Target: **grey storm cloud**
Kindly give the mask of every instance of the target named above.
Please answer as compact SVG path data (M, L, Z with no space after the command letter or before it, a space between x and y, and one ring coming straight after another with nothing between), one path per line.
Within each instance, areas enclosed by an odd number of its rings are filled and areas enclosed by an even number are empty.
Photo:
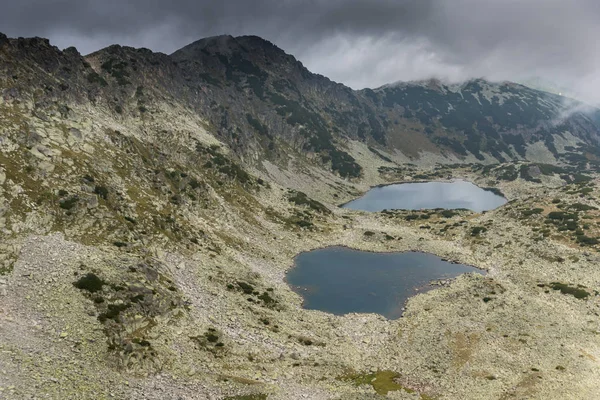
M298 58L310 69L355 88L376 87L390 82L426 79L433 77L449 81L458 81L479 77L491 79L524 81L535 77L541 86L549 82L588 101L600 103L600 51L597 38L600 33L600 3L596 0L417 0L228 0L215 1L187 0L160 1L156 0L111 1L68 0L5 0L0 15L0 30L11 36L44 36L61 48L74 45L85 54L114 43L147 48L168 53L202 37L224 34L251 34L264 37Z

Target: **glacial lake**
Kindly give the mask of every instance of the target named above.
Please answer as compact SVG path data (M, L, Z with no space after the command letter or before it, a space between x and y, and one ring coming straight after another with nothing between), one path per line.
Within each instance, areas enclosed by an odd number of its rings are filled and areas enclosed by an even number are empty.
M351 209L378 212L383 210L402 209L412 210L441 208L448 209L467 209L478 212L494 209L506 203L507 199L488 190L483 189L469 182L459 180L451 182L433 182L396 184L374 188L370 190L363 196L342 206Z
M434 280L453 278L461 274L473 272L483 274L484 272L473 267L447 262L434 255L420 252L382 253L365 252L342 247L330 247L303 253L296 257L295 267L288 272L286 280L290 287L304 298L303 307L339 315L350 313L378 313L389 319L398 319L402 314L402 309L409 297L432 288L429 283Z

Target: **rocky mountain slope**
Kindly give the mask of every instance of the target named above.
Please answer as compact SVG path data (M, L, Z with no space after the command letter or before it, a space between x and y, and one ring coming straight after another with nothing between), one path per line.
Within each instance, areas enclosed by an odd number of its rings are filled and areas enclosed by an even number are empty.
M351 143L358 142L383 151L394 161L425 160L432 156L439 161L472 161L501 162L520 159L550 162L564 161L575 145L595 146L599 141L598 111L571 100L511 83L493 83L477 80L460 85L445 85L436 81L395 84L372 90L355 91L310 72L297 60L269 42L253 36L238 37L223 36L204 39L189 45L169 56L144 49L111 46L83 58L72 48L62 52L41 39L3 40L4 91L10 93L30 92L32 81L43 90L32 99L39 109L63 99L61 106L68 107L70 102L85 103L104 112L115 121L160 119L161 108L167 105L178 108L202 120L209 132L227 145L244 162L260 169L264 159L287 169L290 156L300 156L328 166L338 175L345 178L359 177L363 171ZM157 135L150 130L145 135Z
M0 39L0 398L298 399L436 398L598 398L598 255L600 231L595 113L561 98L515 85L474 81L452 87L435 82L392 85L374 90L355 91L309 72L297 60L258 37L204 39L169 55L115 45L85 57L72 48L60 51L44 39ZM488 270L488 276L464 276L442 288L413 297L400 320L388 321L374 314L337 316L301 309L302 300L283 280L297 253L328 245L344 245L371 251L420 250ZM512 202L487 213L394 212L369 214L335 207L377 183L458 177L501 189ZM504 165L482 164L505 159Z

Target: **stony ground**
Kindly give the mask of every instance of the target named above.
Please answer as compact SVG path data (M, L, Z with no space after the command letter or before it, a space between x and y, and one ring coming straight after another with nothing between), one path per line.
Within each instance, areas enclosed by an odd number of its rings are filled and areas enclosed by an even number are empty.
M579 247L557 232L539 240L537 224L543 224L543 215L522 216L522 211L541 206L546 214L557 196L568 202L579 199L548 182L540 185L519 181L499 186L513 202L483 215L463 211L449 218L431 212L427 219L405 220L409 212L372 214L336 208L332 217L314 217L314 229L287 229L263 215L256 226L243 221L220 226L220 251L171 251L150 245L145 253L109 246L90 246L67 239L63 233L15 238L7 244L19 249L12 271L0 279L0 372L0 398L78 398L219 399L223 398L316 399L371 398L379 386L366 384L388 370L394 377L389 398L455 399L594 398L600 396L598 369L600 350L598 252L592 247ZM451 283L411 298L402 319L389 321L378 315L334 315L301 309L301 298L284 283L285 272L299 252L332 245L342 245L370 251L424 251L489 271L486 276L463 275ZM166 281L180 301L169 299L173 306L168 310L129 316L121 336L149 329L142 336L151 343L152 353L138 351L142 347L112 349L106 344L113 328L99 322L100 305L72 284L89 272L129 288L138 284L151 286L156 293ZM283 196L277 187L258 195L261 203L282 210ZM156 265L160 280L130 276L143 263ZM556 282L583 288L588 295L581 299L550 286ZM119 304L118 293L103 287L107 300ZM467 179L484 181L468 171L455 171ZM246 294L237 284L241 281L253 286ZM594 196L582 200L591 206L598 205ZM205 340L207 332L215 332L216 341ZM473 227L486 227L485 231L473 236ZM260 300L261 293L269 293L270 302ZM155 317L150 328L145 321L148 315ZM142 354L132 361L131 354Z
M363 179L352 182L333 175L317 162L291 152L285 160L263 160L246 173L197 116L163 102L164 114L149 114L140 119L113 115L100 107L69 109L63 117L58 103L39 107L34 99L0 100L0 323L0 399L105 399L375 399L383 396L400 399L591 399L600 397L599 255L598 173L580 168L586 175L521 162L491 167L473 165L435 166L442 156L424 153L419 160L406 160L396 155L376 155L364 144L348 142L346 148L363 167ZM285 284L285 275L299 253L335 244L370 251L423 251L486 270L488 275L469 274L410 299L402 318L390 322L379 315L334 315L301 309L302 299ZM464 210L452 215L439 211L368 213L337 208L374 185L398 181L444 180L460 178L503 191L510 202L496 210L478 215ZM574 145L564 137L565 147Z

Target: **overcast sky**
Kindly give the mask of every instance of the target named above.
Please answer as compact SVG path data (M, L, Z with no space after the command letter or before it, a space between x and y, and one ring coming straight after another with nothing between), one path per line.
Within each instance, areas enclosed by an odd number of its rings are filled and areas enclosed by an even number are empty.
M252 34L264 37L295 56L311 70L355 88L376 87L390 82L425 79L433 77L454 81L483 77L494 80L521 80L538 77L577 92L588 101L600 102L600 1L596 0L235 0L207 1L203 0L2 0L0 11L0 30L11 36L43 36L59 47L76 46L83 55L114 43L147 48L168 53L200 38L222 34Z

